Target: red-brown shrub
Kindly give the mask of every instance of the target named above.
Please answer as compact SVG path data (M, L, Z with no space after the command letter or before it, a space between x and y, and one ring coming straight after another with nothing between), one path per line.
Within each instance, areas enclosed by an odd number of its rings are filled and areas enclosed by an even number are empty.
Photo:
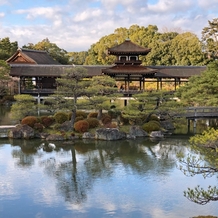
M40 132L44 131L43 130L43 125L40 123L35 123L33 128L36 130L38 130Z
M108 123L111 123L112 119L109 115L105 114L105 116L104 114L101 120L103 124L104 125Z
M117 124L115 123L108 123L104 125L104 128L117 128Z
M47 127L51 126L54 122L55 121L53 117L44 116L42 117L41 118L41 123L46 127Z
M33 116L28 116L24 118L23 118L21 122L21 124L25 124L33 128L35 123L37 123L38 119L37 121L37 117Z
M89 123L85 120L80 120L74 124L74 128L76 132L83 133L88 131L89 127Z

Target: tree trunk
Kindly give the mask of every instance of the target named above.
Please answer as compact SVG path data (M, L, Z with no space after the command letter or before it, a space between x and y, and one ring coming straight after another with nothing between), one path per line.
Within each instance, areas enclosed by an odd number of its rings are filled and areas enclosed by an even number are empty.
M99 109L98 112L97 119L100 120L101 120L102 116L102 109Z

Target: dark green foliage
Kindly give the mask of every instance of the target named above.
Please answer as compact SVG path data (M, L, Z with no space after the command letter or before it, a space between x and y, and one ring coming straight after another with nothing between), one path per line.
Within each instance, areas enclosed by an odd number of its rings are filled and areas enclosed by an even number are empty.
M41 120L42 125L46 127L46 128L50 126L54 123L55 120L54 117L48 116L42 116L40 120Z
M142 129L145 131L149 133L153 131L159 131L161 128L160 123L157 121L152 120L142 125Z
M149 121L153 120L154 121L158 121L159 123L159 119L157 115L153 114L152 114L149 119Z
M15 53L18 48L18 44L17 41L13 42L10 42L10 41L9 37L5 37L5 38L0 39L0 60L4 60L5 61L9 58Z
M64 122L69 120L68 114L65 112L58 112L54 114L54 118L56 122L57 123L61 124L64 123Z
M38 120L37 117L33 116L28 116L26 117L21 120L21 124L25 124L33 128L36 122L37 124Z
M109 116L113 119L117 118L120 114L120 111L114 110L109 110L108 113Z
M180 98L182 103L186 106L217 106L218 102L218 61L214 61L207 66L207 70L201 73L201 75L197 76L193 76L189 78L189 82L182 86L177 90L176 95Z
M55 43L51 43L48 38L46 38L34 45L35 44L31 44L25 45L22 47L25 48L39 50L47 51L52 58L61 64L68 64L69 60L69 58L67 53L68 52L63 49L59 48Z
M124 125L130 124L129 123L129 119L124 117L121 112L120 118L120 122Z
M88 114L88 118L97 118L98 114L98 112L92 112Z
M74 123L74 128L76 132L83 133L88 131L89 127L89 123L85 120L81 120Z
M98 119L96 118L87 118L86 120L89 124L89 128L95 128L99 126L99 124L100 124Z

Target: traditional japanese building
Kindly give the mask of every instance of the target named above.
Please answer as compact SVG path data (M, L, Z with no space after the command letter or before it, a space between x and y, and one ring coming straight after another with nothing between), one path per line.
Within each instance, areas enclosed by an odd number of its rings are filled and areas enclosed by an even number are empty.
M118 81L124 81L124 90L130 93L134 93L133 87L129 86L131 82L139 82L139 90L146 90L146 85L145 87L146 82L157 82L157 89L162 89L163 82L174 82L174 89L183 82L187 82L189 77L195 75L199 75L206 68L204 67L180 66L142 66L142 61L140 60L140 56L144 56L148 54L151 50L150 48L145 48L138 45L134 43L127 39L123 43L109 49L107 54L116 56L115 65L109 68L101 70L103 74L110 76L114 78Z
M133 94L138 91L146 90L146 83L155 82L157 83L156 89L162 89L163 83L174 83L175 85L174 89L183 82L187 82L190 76L196 75L200 75L200 73L206 69L206 67L194 66L143 66L140 57L145 56L151 51L151 49L142 47L134 43L128 39L119 45L108 49L108 55L113 55L117 57L114 65L80 65L87 69L87 77L91 77L99 75L107 75L113 77L116 81L124 84L123 91L127 94ZM11 67L10 75L18 80L18 94L46 95L53 94L56 89L56 78L60 77L64 72L66 68L73 68L73 65L62 65L51 58L47 52L43 51L24 49L18 49L18 51L6 61ZM135 88L131 87L131 82L137 82L138 84Z

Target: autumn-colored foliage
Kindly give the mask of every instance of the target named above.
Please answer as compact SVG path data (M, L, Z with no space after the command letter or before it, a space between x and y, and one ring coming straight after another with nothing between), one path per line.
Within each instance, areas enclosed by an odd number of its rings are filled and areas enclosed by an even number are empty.
M28 116L26 117L21 120L21 124L25 124L33 128L35 123L37 123L38 120L37 117L33 116Z
M74 124L74 128L76 132L83 133L88 131L89 127L89 123L85 120L80 120Z

